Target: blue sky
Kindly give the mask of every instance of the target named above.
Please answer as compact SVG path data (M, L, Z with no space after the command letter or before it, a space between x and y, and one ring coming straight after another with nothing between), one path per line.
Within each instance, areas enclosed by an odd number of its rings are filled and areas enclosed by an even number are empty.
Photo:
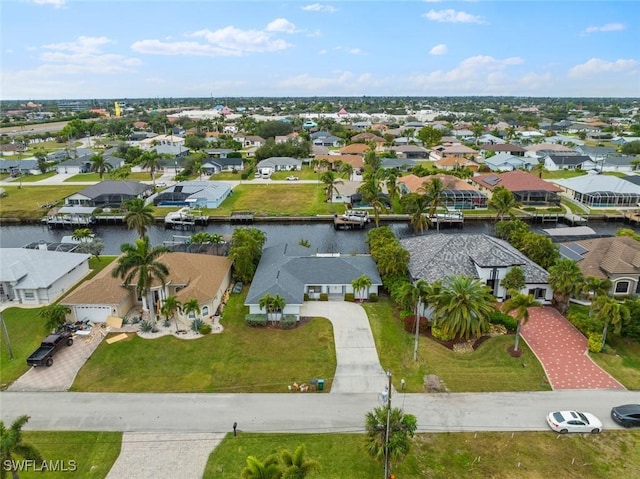
M423 1L317 1L189 1L3 0L0 9L0 99L138 98L143 97L308 96L428 96L461 95L640 97L640 8L637 0L621 1Z

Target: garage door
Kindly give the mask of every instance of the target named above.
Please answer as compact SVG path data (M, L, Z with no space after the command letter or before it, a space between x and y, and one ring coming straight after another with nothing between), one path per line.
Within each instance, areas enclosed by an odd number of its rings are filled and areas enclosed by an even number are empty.
M75 306L76 319L81 321L88 320L94 322L106 322L107 317L111 315L111 306Z

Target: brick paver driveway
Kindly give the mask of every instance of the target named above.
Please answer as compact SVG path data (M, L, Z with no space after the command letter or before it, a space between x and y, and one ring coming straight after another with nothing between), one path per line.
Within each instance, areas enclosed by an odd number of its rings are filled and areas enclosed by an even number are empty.
M565 318L555 308L543 307L529 309L530 320L522 329L522 336L541 363L554 390L563 389L626 389L616 380L592 361L587 352L587 339Z

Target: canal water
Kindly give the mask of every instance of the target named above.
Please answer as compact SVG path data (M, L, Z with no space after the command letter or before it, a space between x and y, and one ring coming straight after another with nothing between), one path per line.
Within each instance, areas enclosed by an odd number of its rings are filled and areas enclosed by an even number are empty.
M367 253L368 249L365 240L366 230L335 230L330 222L288 223L255 223L253 226L264 231L267 237L267 246L285 242L307 241L313 251L324 253ZM60 242L63 237L71 235L72 231L68 229L51 229L45 225L1 225L0 230L0 247L20 247L33 242ZM162 225L151 227L147 233L153 245L160 245L167 241L189 236L195 232L205 231L211 234L216 233L225 236L231 236L235 228L244 227L225 223L213 223L205 227L199 227L194 231L180 231L165 229ZM137 232L128 229L123 225L100 225L92 229L105 243L104 255L116 255L120 253L120 245L124 243L133 243L137 237ZM466 221L463 228L442 228L441 232L447 234L472 233L493 235L494 223L485 221ZM597 234L605 236L612 235L620 228L630 228L640 233L640 228L620 221L590 221L588 226L595 230ZM381 223L390 226L398 237L403 238L415 235L408 223L401 222ZM533 224L531 228L539 232L544 228L555 228L556 224ZM430 229L426 234L435 234L435 229ZM568 226L558 222L557 227Z

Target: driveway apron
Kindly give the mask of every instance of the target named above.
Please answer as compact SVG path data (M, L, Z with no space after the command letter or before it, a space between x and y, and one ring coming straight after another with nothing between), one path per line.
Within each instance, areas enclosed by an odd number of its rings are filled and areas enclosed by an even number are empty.
M384 371L380 364L373 336L366 313L360 305L354 303L341 301L305 302L301 310L301 315L311 317L324 317L330 320L333 326L337 366L330 393L377 393L382 392L388 380Z
M555 308L543 307L529 309L530 320L522 328L522 336L542 364L551 386L554 390L565 389L624 389L626 388L601 368L589 357L587 339L563 316Z

